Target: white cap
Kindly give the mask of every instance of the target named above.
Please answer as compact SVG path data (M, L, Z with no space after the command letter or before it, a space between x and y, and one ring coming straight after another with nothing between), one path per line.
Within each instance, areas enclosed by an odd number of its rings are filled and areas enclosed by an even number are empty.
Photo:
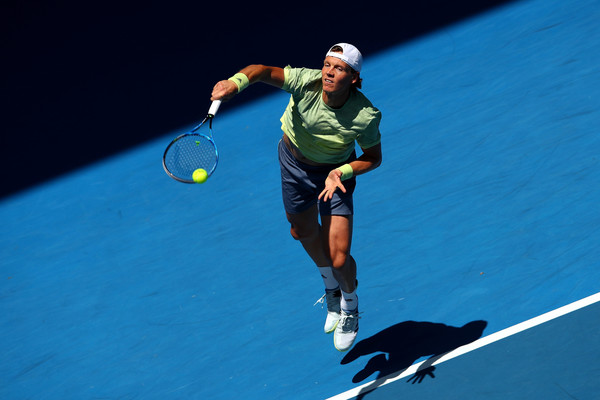
M326 57L329 56L339 58L347 64L356 71L360 72L362 65L362 55L358 49L354 46L350 44L346 43L338 43L331 48L326 55ZM342 47L342 53L336 52L332 52L331 49L336 46Z

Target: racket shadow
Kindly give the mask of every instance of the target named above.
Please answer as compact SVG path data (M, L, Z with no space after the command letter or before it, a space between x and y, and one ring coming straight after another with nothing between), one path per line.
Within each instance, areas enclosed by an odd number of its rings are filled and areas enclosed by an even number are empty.
M356 373L352 380L353 383L359 383L377 372L377 380L362 389L356 399L361 399L368 393L380 386L379 380L385 377L396 376L400 374L422 357L429 357L412 379L412 383L420 383L428 376L435 378L433 372L435 368L431 364L440 356L459 347L472 342L480 338L487 325L487 321L479 320L470 322L461 327L453 327L440 323L408 321L402 322L389 327L368 338L359 341L341 360L341 364L348 364L355 361L361 357L375 354L360 371Z

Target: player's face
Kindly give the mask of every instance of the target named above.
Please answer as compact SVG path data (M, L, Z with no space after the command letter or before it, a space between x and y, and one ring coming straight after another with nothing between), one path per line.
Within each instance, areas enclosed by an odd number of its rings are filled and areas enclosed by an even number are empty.
M353 71L345 62L335 57L327 56L322 69L322 76L323 90L328 93L338 93L347 91L358 78L358 74Z

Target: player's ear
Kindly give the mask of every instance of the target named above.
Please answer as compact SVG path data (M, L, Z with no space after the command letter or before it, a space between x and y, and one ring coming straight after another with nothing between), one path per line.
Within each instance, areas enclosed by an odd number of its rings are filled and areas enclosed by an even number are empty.
M352 72L353 74L352 81L352 85L357 88L360 89L362 85L361 86L362 80L359 72L353 70Z

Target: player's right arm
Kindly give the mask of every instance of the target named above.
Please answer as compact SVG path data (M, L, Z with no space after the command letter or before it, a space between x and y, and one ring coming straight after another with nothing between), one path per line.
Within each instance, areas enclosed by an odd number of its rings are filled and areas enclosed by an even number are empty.
M283 68L262 65L256 64L258 65L250 65L244 68L240 72L247 76L250 84L257 82L261 82L280 88L283 86L285 78ZM224 80L219 82L214 86L211 97L211 100L228 100L238 93L238 87L236 83L231 80Z

